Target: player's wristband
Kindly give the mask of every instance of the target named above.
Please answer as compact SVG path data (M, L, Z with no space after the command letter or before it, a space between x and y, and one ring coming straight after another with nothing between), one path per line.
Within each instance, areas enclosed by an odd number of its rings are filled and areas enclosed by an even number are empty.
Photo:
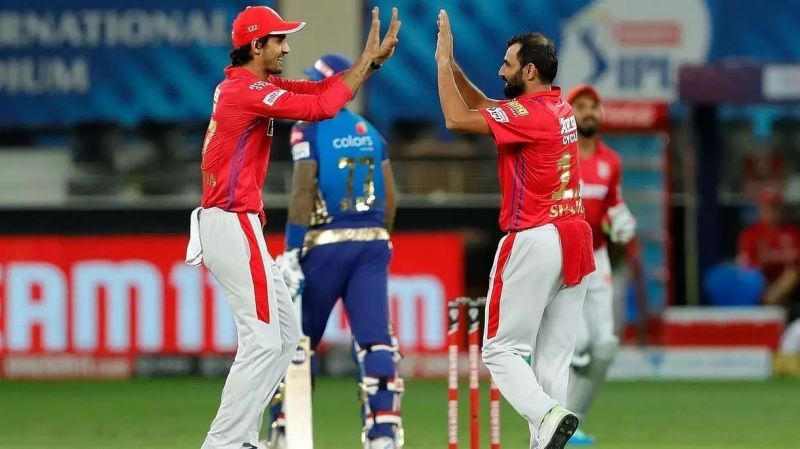
M374 61L371 61L370 66L370 68L374 71L379 70L382 66L382 64L379 64Z
M307 231L307 227L293 223L287 221L285 235L286 249L300 248L303 246L305 237Z

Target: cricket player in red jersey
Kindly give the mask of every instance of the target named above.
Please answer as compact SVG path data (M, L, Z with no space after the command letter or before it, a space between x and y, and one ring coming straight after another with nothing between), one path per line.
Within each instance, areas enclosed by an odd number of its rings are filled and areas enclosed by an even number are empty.
M766 278L767 286L762 299L764 304L787 306L789 320L800 318L800 239L800 228L784 221L782 215L783 199L779 190L775 188L764 188L758 194L758 220L744 229L739 238L738 245L738 259L742 265L760 270Z
M575 320L579 324L569 389L567 405L583 422L597 391L602 384L619 346L619 340L615 333L611 266L606 245L605 226L613 243L626 244L635 236L636 222L622 198L621 185L621 161L619 155L600 140L597 134L602 120L602 109L600 97L593 87L580 84L568 93L567 100L572 106L576 119L580 157L581 195L585 209L586 219L592 228L596 271L587 277L588 285L581 318ZM569 445L588 445L593 443L594 438L578 429Z
M530 444L535 449L562 449L578 426L578 417L563 407L567 398L568 377L575 339L575 320L579 318L587 286L586 276L594 270L591 228L585 220L579 191L578 140L575 119L570 105L560 97L560 88L551 85L557 71L557 58L553 42L539 33L523 33L511 38L499 75L506 82L504 92L509 101L490 100L467 79L454 60L452 35L447 14L442 10L438 18L439 30L436 55L440 101L448 129L467 133L492 135L498 146L498 166L501 195L500 226L507 234L500 242L490 277L482 358L502 394L528 422L532 434Z
M285 372L299 340L298 320L294 316L289 290L267 249L262 229L265 222L262 199L262 185L266 176L275 119L315 121L334 117L351 98L367 77L393 54L400 25L394 8L390 28L381 44L379 37L380 25L378 8L372 9L372 23L363 53L351 70L320 82L292 81L276 76L281 73L283 57L290 51L285 35L301 30L306 23L285 21L273 10L264 6L253 6L242 11L233 22L231 62L214 94L212 113L202 152L202 206L192 213L187 262L196 266L202 261L224 290L235 319L238 336L238 350L223 390L220 407L203 444L202 449L238 449L244 447L257 447L263 413Z
M785 308L787 313L787 326L781 340L778 352L782 355L800 355L800 228L785 221L782 216L783 198L778 187L765 187L758 194L758 220L745 228L739 236L738 249L738 257L740 264L761 271L767 283L761 299L764 304L781 306Z

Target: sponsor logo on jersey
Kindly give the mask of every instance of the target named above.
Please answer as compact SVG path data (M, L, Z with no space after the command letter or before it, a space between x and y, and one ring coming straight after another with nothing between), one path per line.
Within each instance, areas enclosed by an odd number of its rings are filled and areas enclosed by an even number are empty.
M599 184L585 183L581 182L581 197L584 199L596 199L603 200L607 195L609 188L607 185Z
M509 109L512 115L516 117L521 117L529 115L529 113L525 107L521 103L517 101L511 101L505 104Z
M561 133L562 135L570 133L577 130L576 120L574 116L565 117L559 118L561 127Z
M576 120L574 116L575 115L567 117L560 117L559 122L561 126L562 142L563 145L568 145L574 143L578 141Z
M261 90L267 86L269 84L265 81L257 81L249 85L249 89L252 90Z
M508 123L509 121L508 117L504 111L499 107L494 107L490 108L486 108L492 118L497 122L504 123Z
M263 102L264 103L269 106L273 106L278 99L288 91L282 89L278 89L271 92L264 97Z
M337 149L356 147L374 146L374 142L371 136L355 136L351 134L343 137L332 139L332 146Z
M356 123L355 128L357 134L360 135L366 135L368 131L368 128L365 122L361 121Z
M603 161L599 161L597 167L598 174L600 178L604 179L608 179L610 176L610 168L607 162Z
M292 146L292 152L293 160L296 161L301 159L310 158L310 143L306 141L304 142L300 142Z

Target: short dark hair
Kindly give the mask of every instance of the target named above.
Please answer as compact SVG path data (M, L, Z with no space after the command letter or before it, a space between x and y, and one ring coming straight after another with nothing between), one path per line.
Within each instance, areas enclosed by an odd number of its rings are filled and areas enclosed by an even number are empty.
M517 54L521 67L531 63L535 66L539 74L540 81L547 84L551 84L556 77L558 66L558 60L556 54L556 49L552 40L540 33L525 32L513 36L508 42L508 47L518 43L522 45Z
M242 66L248 62L253 59L252 55L250 51L251 47L250 43L232 49L229 53L230 61L232 66ZM268 39L272 36L268 35L258 39L261 46L265 45Z

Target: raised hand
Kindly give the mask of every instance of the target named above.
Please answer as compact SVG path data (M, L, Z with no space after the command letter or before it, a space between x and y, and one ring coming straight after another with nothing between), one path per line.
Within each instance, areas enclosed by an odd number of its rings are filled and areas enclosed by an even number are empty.
M346 71L341 80L349 87L352 92L356 92L357 90L369 76L375 68L375 64L379 65L392 56L398 41L397 35L401 25L398 19L398 13L397 8L393 8L391 22L388 30L381 43L379 36L380 30L379 8L375 6L372 10L372 19L369 32L366 41L361 57L357 60L352 69Z
M437 21L439 31L437 37L437 44L435 56L437 62L450 62L453 58L453 38L448 16L445 10L443 8L439 13Z
M398 33L401 26L401 23L398 18L398 10L395 6L392 10L390 25L380 45L377 56L375 58L374 63L381 64L392 56L399 41L398 38Z
M375 6L372 10L372 19L369 33L368 34L362 56L367 61L371 61L378 57L380 49L380 44L379 35L380 29L379 8Z

